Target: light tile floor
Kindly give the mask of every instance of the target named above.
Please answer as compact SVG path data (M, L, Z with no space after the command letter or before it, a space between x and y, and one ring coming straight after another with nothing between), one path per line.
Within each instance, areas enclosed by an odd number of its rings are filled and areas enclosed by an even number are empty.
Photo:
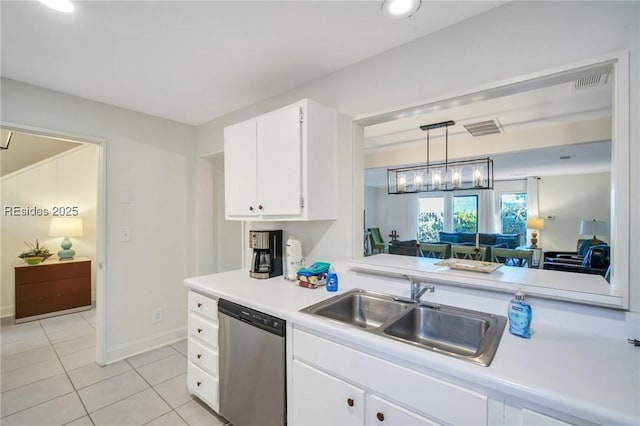
M135 356L104 367L95 364L95 309L87 311L14 325L12 319L3 319L0 328L1 357L0 368L1 393L0 398L1 424L6 426L67 425L79 426L104 425L113 426L156 425L227 425L226 421L189 393L186 385L187 347L186 340Z

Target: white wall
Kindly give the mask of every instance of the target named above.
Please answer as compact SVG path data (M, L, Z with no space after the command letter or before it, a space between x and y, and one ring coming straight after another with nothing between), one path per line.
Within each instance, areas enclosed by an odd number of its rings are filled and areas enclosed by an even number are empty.
M1 244L2 248L0 261L1 269L1 283L2 317L14 315L14 295L15 285L14 266L25 263L16 256L27 249L24 241L34 242L36 238L55 255L60 248L61 238L50 238L48 234L54 206L78 207L79 216L83 221L83 236L71 238L77 257L86 257L92 260L92 281L91 298L95 301L96 237L96 219L98 148L94 145L85 145L22 169L0 179L0 202L1 206L39 207L48 211L48 216L10 216L3 211L1 222L2 226ZM42 144L48 143L43 139Z
M579 235L580 220L588 220L595 219L604 221L610 225L610 173L595 173L590 174L542 177L539 181L539 195L540 199L539 212L539 217L555 216L554 220L545 219L544 229L539 232L539 245L545 250L575 251L577 239L590 237ZM606 242L610 241L608 235L597 237Z
M337 108L343 113L354 116L365 115L398 107L422 104L426 101L449 96L453 93L466 93L495 82L625 49L630 51L631 67L631 117L638 117L639 81L640 75L639 60L640 8L638 2L511 2L451 27L336 72L286 93L224 116L197 128L197 151L201 154L221 151L223 146L223 127L307 97ZM633 264L630 275L631 289L631 305L634 310L640 310L640 267ZM640 175L637 168L631 167L630 212L640 209ZM640 162L638 119L631 121L631 152L632 164ZM640 258L640 237L640 224L632 220L630 259Z
M102 253L106 279L104 285L105 299L107 362L185 337L186 332L186 290L183 284L184 278L194 274L195 231L194 198L194 149L195 131L193 127L2 78L1 105L2 121L45 129L58 133L106 140L106 253ZM123 225L131 229L131 242L119 242L119 229ZM162 308L162 321L152 325L152 309Z

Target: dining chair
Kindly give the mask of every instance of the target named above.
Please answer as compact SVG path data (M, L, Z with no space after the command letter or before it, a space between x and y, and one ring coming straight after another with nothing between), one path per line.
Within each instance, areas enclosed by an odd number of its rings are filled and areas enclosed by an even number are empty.
M498 263L504 264L508 266L525 267L532 268L533 250L522 250L502 248L492 248L492 261Z
M477 248L472 246L451 245L451 257L457 259L480 260L484 260L486 253L486 247L481 247Z

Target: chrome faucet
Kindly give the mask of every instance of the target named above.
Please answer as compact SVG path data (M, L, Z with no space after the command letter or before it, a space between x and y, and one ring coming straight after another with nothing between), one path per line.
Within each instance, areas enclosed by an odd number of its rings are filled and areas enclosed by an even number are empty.
M415 303L419 303L421 298L424 293L428 291L432 293L435 291L435 286L431 285L427 285L421 288L421 282L417 279L411 276L407 276L410 282L411 288L411 301Z

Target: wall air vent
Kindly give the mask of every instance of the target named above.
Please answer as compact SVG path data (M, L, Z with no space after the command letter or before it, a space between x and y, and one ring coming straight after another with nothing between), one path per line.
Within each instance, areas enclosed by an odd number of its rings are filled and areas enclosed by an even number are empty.
M607 81L608 81L609 73L605 73L601 74L595 74L583 77L579 79L574 81L573 86L574 90L586 89L606 85Z
M503 130L501 125L497 118L495 119L466 124L462 124L466 129L472 136L476 137L494 134L503 133Z

